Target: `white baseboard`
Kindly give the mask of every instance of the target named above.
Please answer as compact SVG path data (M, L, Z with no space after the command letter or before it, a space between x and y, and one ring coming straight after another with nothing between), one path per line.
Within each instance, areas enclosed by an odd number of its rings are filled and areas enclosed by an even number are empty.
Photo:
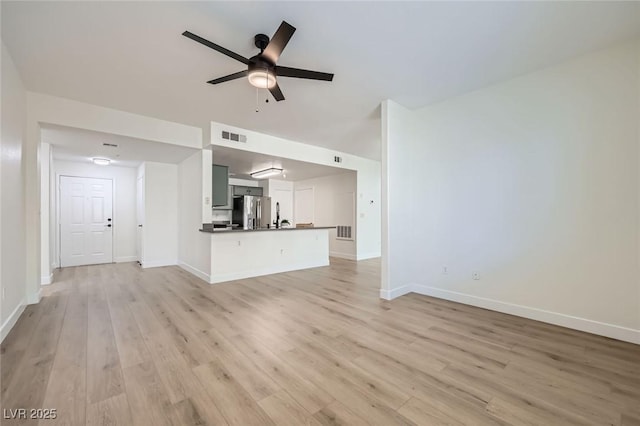
M332 257L340 258L350 260L357 260L357 258L355 255L347 253L335 252L329 252L329 256Z
M158 267L171 266L176 265L179 263L175 260L162 260L158 261L146 261L142 263L142 268L144 269Z
M41 285L49 285L52 283L53 279L53 272L52 272L47 276L41 276Z
M413 291L413 284L409 284L399 287L395 288L391 290L380 289L380 298L387 300L391 300L401 296L409 293Z
M245 270L237 272L224 274L215 274L213 271L209 281L210 284L213 284L242 279L293 271L318 267L327 266L329 265L329 258L324 260L308 262L304 262L296 264L276 265L264 268L249 270Z
M616 325L573 316L526 306L509 303L447 290L421 285L410 285L413 292L474 306L552 324L628 342L640 344L640 330L637 330Z
M359 260L364 260L382 257L380 252L375 252L377 253L369 253L359 254L356 256L356 260L361 261Z
M201 279L208 283L210 282L210 275L194 267L183 262L179 261L178 264L179 267Z
M119 257L116 257L114 260L115 263L119 263L134 262L138 260L137 256L123 256Z
M16 323L22 313L26 307L26 303L24 299L23 299L4 322L0 328L0 343L2 342Z

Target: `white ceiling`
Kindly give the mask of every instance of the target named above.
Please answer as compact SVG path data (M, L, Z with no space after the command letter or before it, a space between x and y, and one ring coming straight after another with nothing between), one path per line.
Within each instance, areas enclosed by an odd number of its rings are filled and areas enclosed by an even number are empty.
M53 155L56 160L91 162L93 157L107 158L112 160L112 164L125 167L137 167L141 162L146 161L177 164L197 151L196 149L158 142L132 138L110 134L47 124L41 124L42 140L53 145ZM117 144L118 148L104 146L103 143Z
M2 37L19 69L27 89L192 125L204 126L211 120L376 159L380 156L379 102L388 98L410 107L418 107L511 78L639 35L640 2L202 2L2 2ZM332 83L282 78L280 84L287 101L263 103L267 95L261 92L260 113L255 112L256 92L245 79L214 86L205 84L207 80L243 69L243 65L180 35L186 29L248 57L256 53L251 39L259 31L271 35L284 18L298 29L280 59L279 64L336 73Z
M213 149L213 160L214 164L225 165L229 167L229 172L232 178L247 179L252 179L250 173L267 169L273 167L283 169L283 175L272 177L278 180L297 181L332 175L354 172L344 169L276 157L224 147L215 146Z

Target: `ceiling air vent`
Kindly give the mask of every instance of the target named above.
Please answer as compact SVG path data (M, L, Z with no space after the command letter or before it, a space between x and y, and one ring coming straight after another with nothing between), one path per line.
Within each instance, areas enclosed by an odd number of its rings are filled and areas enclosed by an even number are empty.
M334 162L338 163L342 163L342 158L338 156L334 156Z
M226 131L222 131L222 139L238 142L246 143L247 140L246 135L243 135Z
M107 147L111 147L116 148L119 146L116 144L108 143L104 143L102 145Z

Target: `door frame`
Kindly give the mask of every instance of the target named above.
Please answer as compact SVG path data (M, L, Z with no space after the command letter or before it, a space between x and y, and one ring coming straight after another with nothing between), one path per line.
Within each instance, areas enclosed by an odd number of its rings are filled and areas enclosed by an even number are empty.
M61 177L98 179L110 180L112 187L112 250L112 263L116 263L116 243L118 230L116 212L117 208L116 207L116 178L112 177L85 176L63 173L56 173L56 184L55 193L56 198L55 227L55 237L56 241L54 246L57 252L55 257L57 261L58 268L62 268L61 264L61 226L60 203L61 193L60 189L61 185Z

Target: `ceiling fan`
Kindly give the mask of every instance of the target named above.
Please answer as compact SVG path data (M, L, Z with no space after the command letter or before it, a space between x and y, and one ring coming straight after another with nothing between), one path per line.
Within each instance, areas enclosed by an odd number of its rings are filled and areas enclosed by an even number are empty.
M247 65L247 69L206 82L212 84L217 84L248 76L249 83L258 88L267 88L278 102L285 99L277 81L277 77L288 77L328 81L332 81L333 74L288 67L278 66L277 62L282 52L296 30L296 28L283 21L271 39L267 35L261 34L255 35L254 40L255 46L260 49L260 53L248 59L238 54L201 37L188 31L183 32L182 35L230 57Z

